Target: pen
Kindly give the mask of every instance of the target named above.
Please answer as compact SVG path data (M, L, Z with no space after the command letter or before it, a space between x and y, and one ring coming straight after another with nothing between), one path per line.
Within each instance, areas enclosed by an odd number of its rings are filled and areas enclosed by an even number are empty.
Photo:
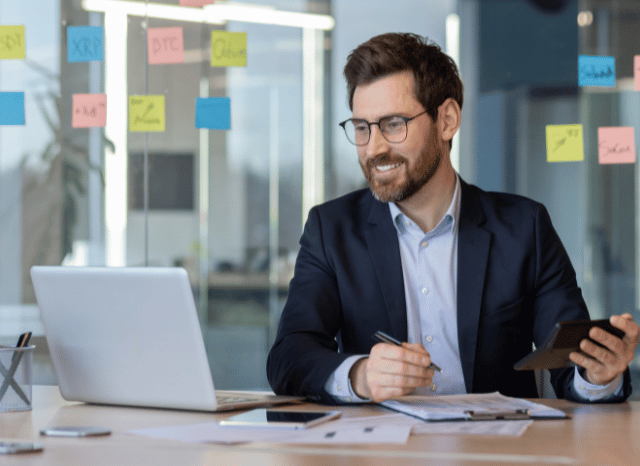
M402 343L393 337L381 331L377 331L373 336L374 339L381 342L386 343L392 344L398 346L402 346ZM432 362L428 367L436 370L442 374L442 369L438 366Z
M12 382L16 383L13 378L18 367L20 361L23 355L23 352L17 352L13 354L10 367L5 375L4 381L0 387L0 399L3 398L10 384L13 385ZM27 346L31 336L33 332L26 332L21 334L16 345L16 348L22 348ZM28 405L28 398L21 396L21 397Z

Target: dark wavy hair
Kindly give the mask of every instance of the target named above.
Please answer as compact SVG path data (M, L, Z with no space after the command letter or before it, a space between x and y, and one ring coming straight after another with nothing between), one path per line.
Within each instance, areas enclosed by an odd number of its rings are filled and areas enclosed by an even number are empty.
M368 84L378 79L397 72L412 71L416 82L416 98L423 106L433 121L437 120L438 108L445 100L452 97L462 109L463 99L463 86L457 67L452 59L442 51L438 45L416 34L408 33L386 33L372 38L352 51L347 60L344 72L348 88L349 107L353 111L353 98L356 87L362 84Z

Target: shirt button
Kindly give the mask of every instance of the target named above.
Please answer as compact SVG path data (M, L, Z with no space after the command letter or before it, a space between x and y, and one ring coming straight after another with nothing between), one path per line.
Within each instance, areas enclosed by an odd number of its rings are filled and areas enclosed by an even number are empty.
M430 387L429 387L431 391L436 391L437 387L437 386L434 382L433 385L432 383Z
M425 287L422 289L422 293L425 295L427 295L429 291L427 287Z
M425 248L428 246L428 242L426 241L422 241L421 244L422 247Z
M349 397L346 397L346 402L350 402L349 403L353 400Z
M427 342L431 342L433 340L432 336L426 336L425 339Z
M341 385L338 385L337 387L338 391L342 391L342 389Z

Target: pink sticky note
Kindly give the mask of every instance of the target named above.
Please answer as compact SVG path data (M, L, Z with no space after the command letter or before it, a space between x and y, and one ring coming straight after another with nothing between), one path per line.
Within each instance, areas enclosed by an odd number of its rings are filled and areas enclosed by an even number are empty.
M107 98L105 94L74 94L72 97L72 128L103 127L106 125L106 112Z
M634 87L636 91L640 91L640 55L635 55L634 58Z
M147 33L148 45L148 64L184 63L184 53L183 28L179 27L169 27L167 28L149 28Z
M628 163L634 163L636 159L634 139L634 127L600 127L598 130L599 164L605 164Z
M201 7L205 5L214 4L216 0L180 0L179 3L182 6L184 6Z

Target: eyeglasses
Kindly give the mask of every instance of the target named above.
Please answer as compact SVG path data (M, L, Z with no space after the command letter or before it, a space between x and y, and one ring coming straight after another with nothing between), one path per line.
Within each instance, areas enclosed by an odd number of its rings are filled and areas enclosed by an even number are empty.
M378 125L383 136L388 142L395 143L403 142L407 137L408 132L407 123L412 120L428 112L426 110L410 118L397 115L393 115L385 117L376 122L370 122L360 119L349 119L338 124L344 129L344 130L349 141L353 144L360 146L368 144L371 133L371 125Z

